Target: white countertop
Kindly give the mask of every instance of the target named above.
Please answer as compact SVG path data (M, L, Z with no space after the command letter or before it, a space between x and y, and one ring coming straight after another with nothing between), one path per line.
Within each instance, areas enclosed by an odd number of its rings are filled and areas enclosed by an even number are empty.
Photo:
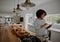
M52 26L51 28L47 29L52 31L59 32L60 34L60 28L54 28L56 27L53 28ZM28 25L33 26L31 23L28 23ZM59 25L60 27L60 24L58 24ZM57 24L56 23L56 25L57 25Z
M60 29L52 28L47 29L50 30L55 31L60 33Z

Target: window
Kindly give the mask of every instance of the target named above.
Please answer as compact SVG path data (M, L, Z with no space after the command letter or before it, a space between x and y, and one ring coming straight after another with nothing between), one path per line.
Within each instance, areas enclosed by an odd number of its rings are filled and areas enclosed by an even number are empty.
M60 14L55 14L51 15L47 15L45 18L46 21L50 23L59 24L60 24Z

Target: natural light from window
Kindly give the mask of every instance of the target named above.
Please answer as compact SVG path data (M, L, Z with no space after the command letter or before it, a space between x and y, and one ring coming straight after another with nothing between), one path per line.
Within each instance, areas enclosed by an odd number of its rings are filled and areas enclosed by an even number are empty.
M45 18L46 22L54 24L60 24L60 14L54 14L52 15L47 15Z

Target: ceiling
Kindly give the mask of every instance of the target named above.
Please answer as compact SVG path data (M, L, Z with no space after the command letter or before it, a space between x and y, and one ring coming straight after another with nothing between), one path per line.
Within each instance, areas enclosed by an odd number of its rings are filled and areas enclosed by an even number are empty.
M7 12L8 13L13 11L14 5L14 1L15 1L15 8L18 2L17 0L5 0L0 0L0 13ZM30 1L36 4L36 6L35 7L41 4L43 4L54 0L32 0ZM26 0L19 0L19 2L20 4L24 2Z

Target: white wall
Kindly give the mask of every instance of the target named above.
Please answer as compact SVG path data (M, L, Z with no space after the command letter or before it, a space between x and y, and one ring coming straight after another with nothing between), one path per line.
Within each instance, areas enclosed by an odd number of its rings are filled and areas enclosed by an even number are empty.
M60 12L60 0L53 0L55 1L51 1L47 3L43 4L37 6L33 12L36 12L38 9L42 9L46 10L47 14L59 14ZM35 14L36 13L34 13L34 14Z
M7 12L12 11L14 7L16 8L17 3L18 5L18 0L0 0L0 12ZM42 4L53 0L32 0L30 1L36 4L36 6L40 4ZM23 3L24 2L26 1L24 0L19 0L19 4Z
M25 10L21 12L21 14L23 16L25 15L25 13L32 13L35 14L36 11L39 9L43 9L46 10L47 13L49 14L59 14L60 13L60 0L53 0L53 1L50 1L42 4L38 4L38 5L32 8L30 8L29 10ZM11 4L9 4L11 7L12 8L13 5L12 4L13 4L13 1L11 0L10 2L11 2ZM6 9L9 8L6 6ZM0 11L3 8L1 7ZM4 8L4 5L2 4L1 5L3 5ZM5 3L6 5L7 3ZM10 12L9 14L11 14ZM12 10L11 11L12 12ZM6 14L4 13L4 14ZM8 2L8 1L7 1ZM12 5L12 6L11 5ZM4 10L5 10L5 9ZM7 12L6 13L7 13Z

